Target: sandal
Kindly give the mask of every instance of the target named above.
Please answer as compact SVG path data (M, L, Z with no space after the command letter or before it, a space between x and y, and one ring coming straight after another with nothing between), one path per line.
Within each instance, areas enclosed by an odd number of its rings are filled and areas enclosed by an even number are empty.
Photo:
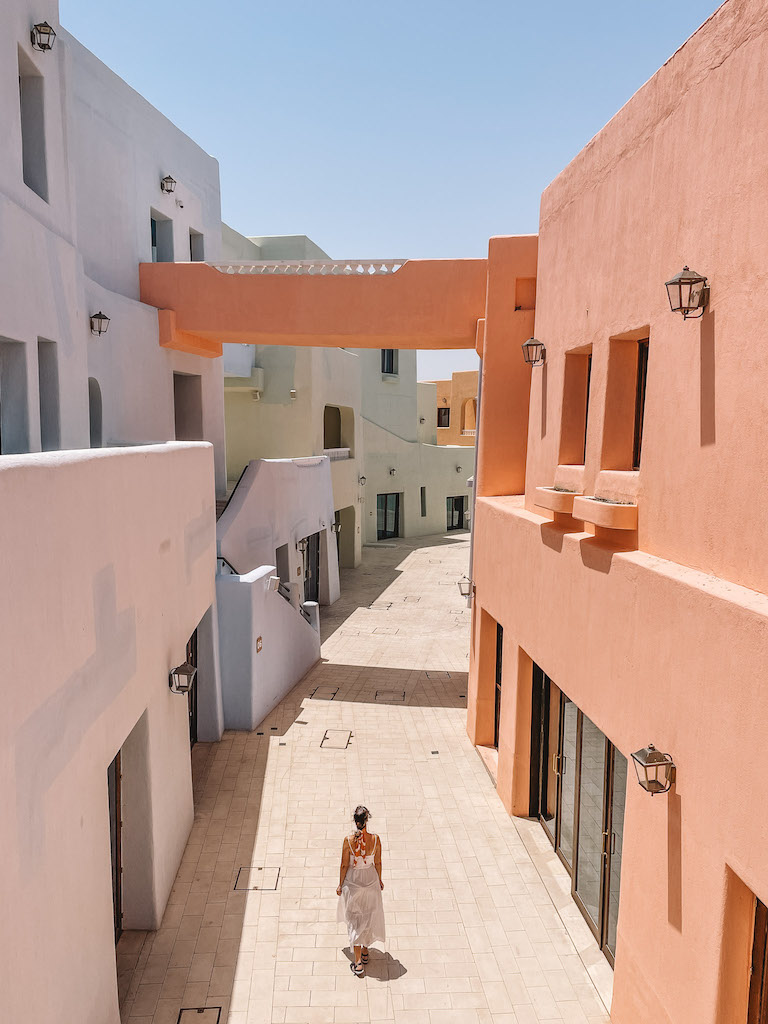
M363 965L367 965L369 961L369 953L362 953L361 956L361 962Z
M362 963L357 963L353 961L350 964L350 968L356 976L362 976L364 973L364 969Z

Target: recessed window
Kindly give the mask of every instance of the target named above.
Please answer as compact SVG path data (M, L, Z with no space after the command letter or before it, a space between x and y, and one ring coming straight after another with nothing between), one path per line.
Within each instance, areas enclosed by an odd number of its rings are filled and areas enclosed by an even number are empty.
M517 278L515 282L515 310L532 310L535 308L536 286L536 278Z
M421 485L420 491L421 517L426 517L427 513L426 487Z
M203 234L192 229L189 230L190 247L190 260L193 262L200 262L204 261L204 238Z
M398 354L397 350L389 349L381 349L381 371L383 374L394 375L398 375Z
M57 347L55 342L38 339L38 366L41 449L45 451L57 450L60 446L59 378L58 373Z
M13 454L29 452L29 436L27 390L26 347L24 343L0 338L0 454Z
M450 423L450 409L446 407L442 407L437 409L437 427L449 427Z
M151 242L152 262L173 262L174 257L173 250L173 221L153 210L151 211L150 224Z
M560 445L559 463L563 465L583 465L585 461L592 360L591 349L566 353Z
M90 448L102 447L103 442L103 420L102 395L99 383L95 378L88 378L88 385L89 415L90 438Z
M337 449L342 447L341 440L342 429L341 424L341 413L340 408L326 405L324 411L324 449Z
M26 54L18 50L18 63L23 176L24 183L42 199L48 201L44 108L44 80Z
M626 335L610 338L602 444L601 468L605 470L637 471L640 467L646 397L649 352L648 327Z
M202 383L200 375L178 373L174 372L173 377L174 398L175 440L203 440Z

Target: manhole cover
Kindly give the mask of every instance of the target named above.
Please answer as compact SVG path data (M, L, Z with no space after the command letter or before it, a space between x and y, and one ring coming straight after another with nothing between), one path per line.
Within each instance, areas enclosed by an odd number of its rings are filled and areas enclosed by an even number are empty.
M405 701L405 691L387 690L377 690L375 696L375 701L388 703Z
M316 687L312 692L309 699L328 700L333 700L338 692L338 688L323 684Z
M205 1007L201 1008L182 1008L177 1019L177 1024L210 1024L219 1024L221 1015L221 1007Z
M345 749L348 747L352 734L350 730L332 729L328 729L325 733L320 745L321 747L329 749Z
M276 891L278 883L280 869L272 867L243 866L239 868L234 888L236 890L257 890Z

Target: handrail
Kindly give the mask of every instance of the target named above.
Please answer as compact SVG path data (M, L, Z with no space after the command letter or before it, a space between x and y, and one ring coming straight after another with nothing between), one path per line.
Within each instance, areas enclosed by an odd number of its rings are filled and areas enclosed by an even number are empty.
M317 259L313 260L218 261L207 264L222 273L231 274L272 274L324 276L329 275L368 276L392 274L398 271L407 261L402 259L382 259L346 260Z

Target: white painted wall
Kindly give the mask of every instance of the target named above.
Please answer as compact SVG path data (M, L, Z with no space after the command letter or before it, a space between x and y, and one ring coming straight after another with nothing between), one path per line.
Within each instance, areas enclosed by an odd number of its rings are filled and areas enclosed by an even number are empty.
M275 566L265 564L244 575L221 575L216 578L221 644L221 674L225 728L253 730L301 679L320 657L320 634L279 592L267 590L267 582L275 572Z
M157 928L193 822L187 701L168 690L168 670L184 659L185 643L214 600L213 571L215 556L212 448L203 444L10 456L0 459L0 686L4 692L0 723L0 981L4 1020L57 1024L74 1013L81 1024L118 1024L106 769L121 746L126 746L124 829L125 926Z

